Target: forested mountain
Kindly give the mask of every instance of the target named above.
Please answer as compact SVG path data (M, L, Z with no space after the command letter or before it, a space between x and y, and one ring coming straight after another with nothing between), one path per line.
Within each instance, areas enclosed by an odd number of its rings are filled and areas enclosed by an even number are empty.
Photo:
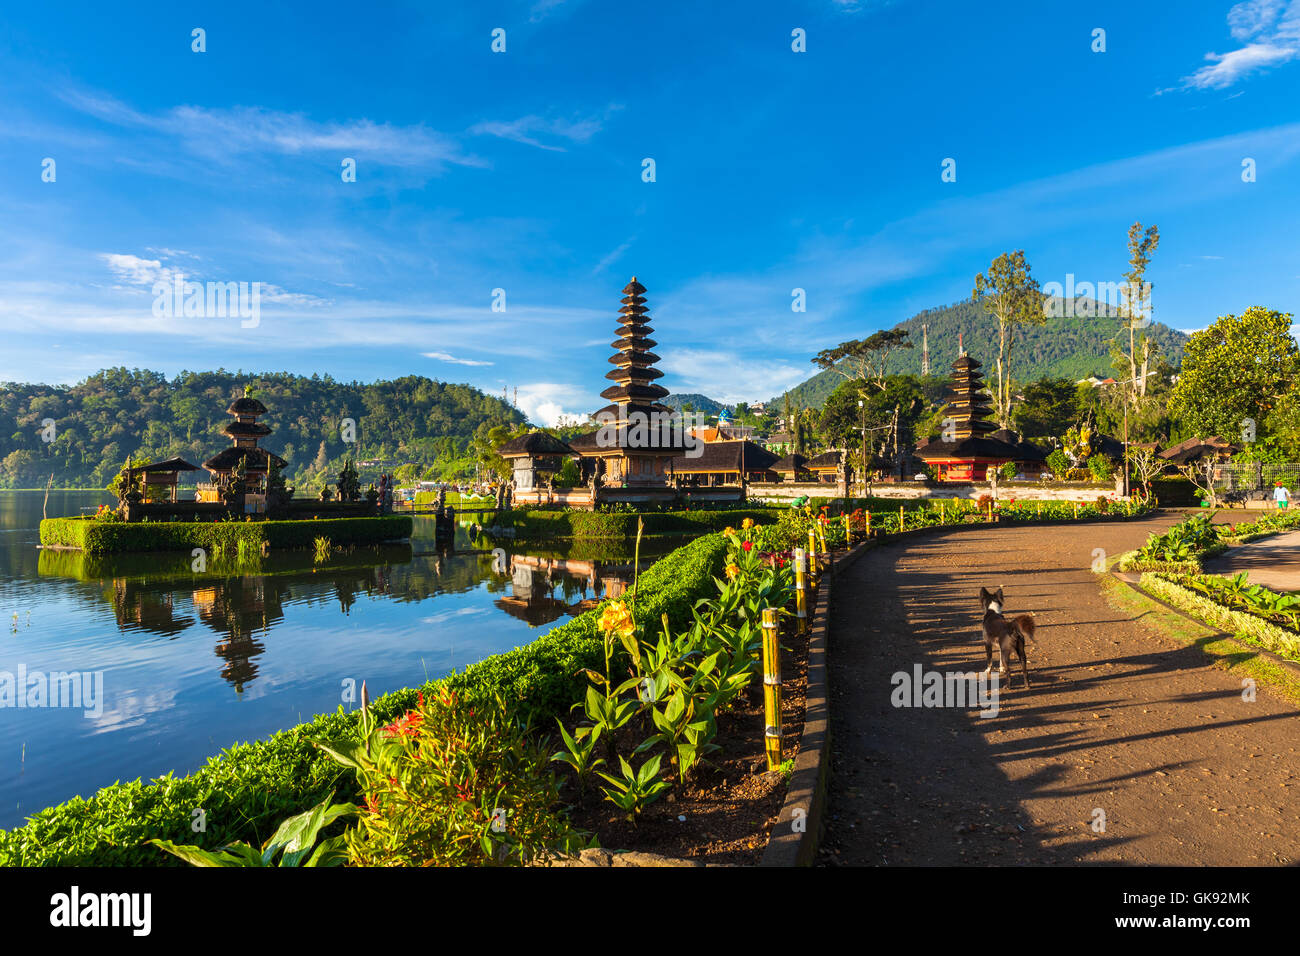
M1012 355L1012 377L1019 383L1033 382L1045 376L1077 380L1092 374L1112 376L1111 342L1120 333L1120 319L1103 314L1108 310L1089 300L1078 299L1074 312L1097 311L1104 313L1098 316L1048 318L1042 326L1016 326ZM891 374L921 374L922 364L922 325L928 326L930 374L947 375L958 354L958 332L969 355L989 369L997 354L998 324L978 303L968 301L922 312L895 327L907 330L915 347L890 354L888 370ZM819 372L789 391L792 402L798 407L820 407L843 377L832 370ZM1180 366L1187 335L1154 321L1145 334L1158 345L1162 356L1171 366ZM779 396L774 401L779 408L784 396Z
M678 410L688 405L696 412L702 412L711 416L716 416L723 410L731 407L698 393L674 393L662 399L660 403Z
M0 487L42 487L52 473L57 486L105 486L128 458L156 460L179 455L198 465L232 443L219 430L232 419L225 411L231 400L247 389L269 409L262 421L274 430L261 444L287 460L286 478L302 486L334 478L347 455L418 463L420 470L454 469L493 425L519 425L525 417L511 406L468 385L449 384L414 375L370 384L339 382L328 376L303 377L287 373L183 372L172 379L151 370L106 369L71 387L0 383ZM354 419L356 444L344 443L341 425L344 418ZM53 419L53 434L42 425Z

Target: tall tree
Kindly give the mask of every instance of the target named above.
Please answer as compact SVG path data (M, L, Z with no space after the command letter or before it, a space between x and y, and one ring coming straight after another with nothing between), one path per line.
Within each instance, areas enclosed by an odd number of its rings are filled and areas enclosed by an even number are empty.
M980 302L986 311L998 321L999 344L995 367L996 380L993 384L994 409L999 425L1010 428L1011 379L1010 360L1016 326L1023 324L1041 325L1047 320L1043 308L1043 297L1038 282L1033 278L1023 250L999 255L991 264L987 274L977 273L971 300Z
M832 349L821 350L811 361L821 368L833 371L850 381L857 380L869 381L881 388L888 373L888 360L891 353L900 349L910 349L914 347L909 339L910 333L902 328L877 331L866 339L845 341Z
M1218 434L1232 442L1254 437L1286 394L1300 369L1300 350L1290 332L1292 315L1257 306L1247 309L1241 316L1229 315L1220 317L1208 328L1193 334L1187 345L1179 379L1170 396L1169 411L1187 431L1204 438Z
M1071 425L1078 419L1080 411L1076 385L1072 380L1046 377L1024 388L1024 401L1016 409L1014 418L1017 431L1026 439L1060 438Z
M1149 327L1151 307L1151 286L1145 279L1146 270L1152 256L1158 247L1159 235L1157 225L1149 226L1144 233L1141 222L1135 222L1128 231L1129 269L1124 275L1125 280L1120 290L1120 314L1128 340L1128 352L1121 351L1116 370L1127 373L1125 392L1130 407L1137 408L1141 398L1146 395L1150 359L1155 350L1155 345L1144 331L1139 335L1137 330Z

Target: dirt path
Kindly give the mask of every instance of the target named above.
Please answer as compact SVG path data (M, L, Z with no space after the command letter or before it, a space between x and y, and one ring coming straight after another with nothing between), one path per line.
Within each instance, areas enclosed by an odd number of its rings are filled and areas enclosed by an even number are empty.
M1250 583L1262 585L1275 590L1288 592L1300 590L1300 530L1288 532L1236 547L1223 555L1207 560L1204 565L1208 573L1232 575L1242 571L1247 571Z
M1165 635L1107 602L1091 569L1095 548L1115 556L1175 522L1177 516L1161 515L1137 522L943 532L871 551L838 583L829 654L832 713L832 773L827 832L819 861L831 865L1116 863L1186 865L1256 865L1300 862L1300 721L1295 706L1261 685L1253 702L1243 701L1241 679L1209 664L1201 651ZM914 670L970 671L984 668L978 596L980 586L1004 586L1008 613L1032 612L1038 621L1038 649L1029 648L1031 688L1023 691L1019 676L1000 695L1000 714L987 720L974 709L893 707L891 675ZM1105 813L1105 832L1093 832L1098 810Z

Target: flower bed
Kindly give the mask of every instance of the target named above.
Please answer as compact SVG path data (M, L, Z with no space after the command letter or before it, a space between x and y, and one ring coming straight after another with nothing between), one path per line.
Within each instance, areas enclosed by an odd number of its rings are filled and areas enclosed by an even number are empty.
M1140 586L1149 593L1188 613L1207 624L1232 634L1241 640L1292 660L1300 661L1300 634L1296 630L1296 616L1300 603L1293 595L1280 595L1259 586L1246 586L1244 573L1231 579L1210 575L1178 577L1147 571L1140 579ZM1281 606L1283 614L1271 609Z

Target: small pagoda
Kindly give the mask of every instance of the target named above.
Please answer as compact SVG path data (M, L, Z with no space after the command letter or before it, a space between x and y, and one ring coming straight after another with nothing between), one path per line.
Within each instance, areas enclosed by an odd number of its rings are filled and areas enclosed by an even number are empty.
M987 480L990 467L996 469L1007 462L1018 460L1018 448L989 435L999 427L987 419L993 410L983 395L985 384L979 369L983 366L963 351L954 364L943 435L918 447L914 453L931 467L937 480L969 482Z
M221 431L233 440L234 444L204 463L203 467L212 474L216 488L228 483L234 475L242 471L245 492L252 494L262 493L265 488L265 479L273 463L280 468L286 467L285 460L258 446L259 440L271 434L273 429L257 421L258 417L267 413L266 407L259 401L246 395L233 401L226 411L236 419L225 426ZM200 487L201 498L210 490ZM219 493L213 491L214 500L220 500Z

